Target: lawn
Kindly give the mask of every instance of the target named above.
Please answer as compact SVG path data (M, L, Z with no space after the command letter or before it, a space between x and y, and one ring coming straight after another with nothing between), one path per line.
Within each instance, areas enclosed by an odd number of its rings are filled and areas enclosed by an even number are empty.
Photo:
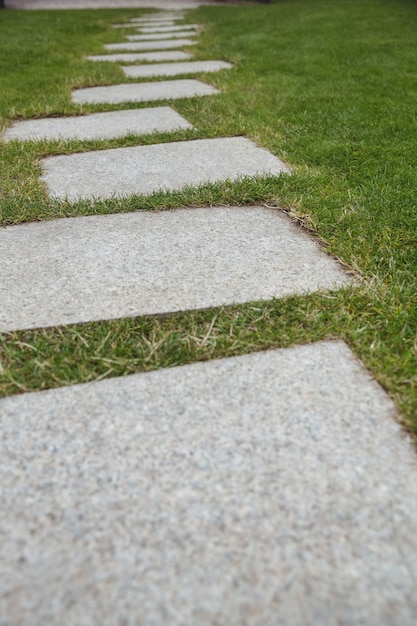
M357 286L340 291L166 316L116 320L0 335L0 395L5 395L253 351L334 337L343 338L395 400L401 421L417 436L417 4L406 0L284 0L267 5L202 7L188 17L206 26L195 52L195 58L227 60L235 64L234 70L200 76L223 92L215 97L175 101L172 106L197 128L176 133L93 142L63 141L0 145L0 217L3 224L68 216L138 210L160 210L176 206L261 203L278 206L315 233L327 250L356 272ZM45 155L194 138L245 135L267 148L294 168L292 177L256 179L186 190L180 193L97 202L50 201L39 179L39 158ZM70 88L126 81L119 67L111 63L93 63L82 59L86 54L103 53L102 44L121 39L125 31L111 28L111 24L139 14L134 10L70 11L7 11L0 11L0 127L12 119L116 109L124 106L82 106L69 103Z

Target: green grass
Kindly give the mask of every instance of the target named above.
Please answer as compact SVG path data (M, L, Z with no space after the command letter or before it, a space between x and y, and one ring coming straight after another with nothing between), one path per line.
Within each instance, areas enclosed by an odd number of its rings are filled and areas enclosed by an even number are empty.
M415 146L417 90L417 5L405 0L287 0L268 5L203 7L190 18L207 26L195 51L197 59L216 58L235 62L234 70L201 76L223 92L216 97L175 101L172 106L198 129L153 137L133 137L103 142L46 142L21 145L15 142L0 147L0 202L2 224L66 216L137 210L157 210L178 206L262 202L282 207L318 234L328 250L364 277L360 287L339 292L159 317L150 317L4 334L0 335L1 395L6 395L150 369L332 337L343 338L394 398L406 426L417 435L417 151ZM206 186L177 193L91 203L51 201L39 181L39 157L60 153L204 137L245 135L263 145L293 167L294 176ZM109 27L112 22L124 20L138 12L124 11L1 12L1 28L7 33L0 51L0 125L11 119L123 108L98 106L82 107L69 103L70 88L125 81L119 68L110 63L93 64L83 60L83 55L102 52L101 44L121 38L123 31Z

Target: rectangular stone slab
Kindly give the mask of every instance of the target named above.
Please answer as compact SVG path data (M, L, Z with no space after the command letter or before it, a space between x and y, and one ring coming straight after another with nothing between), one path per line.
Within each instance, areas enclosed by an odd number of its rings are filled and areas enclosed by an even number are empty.
M126 76L134 78L143 78L155 76L173 76L177 75L204 72L215 72L232 68L232 64L222 61L211 60L207 61L200 61L180 63L157 64L137 66L127 66L122 68Z
M245 176L268 175L277 175L290 172L286 165L272 154L244 137L205 139L98 151L69 155L54 156L42 160L43 176L52 197L73 200L84 198L104 198L116 196L122 197L131 194L151 194L158 191L177 191L187 186L197 186L205 183L239 179Z
M2 481L0 514L3 624L105 625L116 624L146 625L345 626L415 626L417 565L417 471L415 450L396 424L394 405L342 341L320 343L195 364L0 400Z
M180 48L186 46L190 46L195 44L195 41L187 38L182 38L173 40L169 39L164 40L140 42L131 42L125 43L105 44L104 47L108 50L128 50L132 51L145 50L156 50Z
M179 31L167 35L167 33L154 34L142 35L129 35L125 38L130 41L151 41L173 39L179 39L185 37L194 36L194 34L187 31Z
M86 57L89 60L97 62L115 62L134 63L139 61L144 62L180 61L192 58L191 54L182 51L178 51L173 51L154 52L136 53L125 53L101 55L94 55Z
M6 227L0 230L0 273L2 277L0 296L0 331L5 331L203 308L310 292L322 288L342 287L349 283L349 278L336 261L324 254L312 240L278 210L259 207L217 207L155 212L140 212L124 214L81 217ZM86 172L93 178L94 172Z
M146 83L131 83L107 86L103 86L74 90L72 93L72 101L79 104L90 103L111 103L134 102L146 102L162 100L186 98L198 96L214 95L220 92L216 89L200 81L192 79L181 79L183 80L162 81Z
M168 132L176 130L193 128L187 121L170 107L156 107L154 108L107 112L75 117L49 118L17 122L3 133L2 140L7 141L15 139L22 141L27 140L60 139L78 139L83 140L113 138L133 134L149 134L155 132Z
M140 32L145 34L148 33L169 33L177 31L186 30L190 30L195 31L199 29L199 26L195 24L183 24L185 25L170 26L162 27L164 26L150 27L144 27L140 29Z

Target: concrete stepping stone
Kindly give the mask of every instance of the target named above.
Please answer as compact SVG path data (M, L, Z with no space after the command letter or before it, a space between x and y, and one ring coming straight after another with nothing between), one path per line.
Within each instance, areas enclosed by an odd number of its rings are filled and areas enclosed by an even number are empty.
M135 78L139 78L157 76L173 76L181 74L185 74L203 72L215 72L232 68L232 64L226 62L210 60L211 61L200 61L180 63L155 64L151 65L133 66L121 67L127 77Z
M175 51L146 52L144 53L125 53L87 56L86 59L96 62L120 62L124 63L147 62L176 61L183 61L192 58L191 54L181 51L173 50Z
M104 46L107 50L127 50L131 51L148 50L159 50L179 48L187 46L195 45L195 41L188 38L183 38L183 39L150 41L135 42L108 44Z
M133 19L129 21L137 26L148 25L174 25L183 18L168 18L152 19Z
M129 35L125 38L130 41L150 41L163 40L180 38L194 36L195 34L188 31L177 31L174 33L172 33L167 36L167 33L157 33L145 35Z
M80 104L113 103L134 102L146 102L162 100L188 98L198 96L216 95L220 92L216 89L200 81L192 79L184 79L180 80L164 81L145 83L131 83L108 86L77 89L72 92L72 102Z
M17 139L21 141L30 140L57 139L78 139L82 140L103 139L124 136L130 134L149 134L155 132L168 132L176 130L193 128L186 120L170 107L157 107L153 108L108 112L75 117L49 118L17 122L3 133L2 140L7 141Z
M183 15L168 15L166 16L161 16L142 18L131 18L129 21L136 24L162 24L166 22L172 22L174 23L183 20L185 16Z
M4 566L2 612L4 624L118 624L122 615L126 624L220 624L320 626L350 625L415 626L417 565L417 471L415 450L395 422L395 406L343 342L320 343L183 366L0 400L2 479L0 518L0 558Z
M204 308L291 295L345 286L351 281L335 260L322 252L316 243L278 210L259 207L215 207L156 212L143 212L70 218L5 227L0 230L0 268L2 276L0 298L0 331L6 331ZM94 180L95 172L87 169L81 174ZM149 160L148 169L152 171L153 165Z
M118 24L112 24L112 28L121 29L133 28L137 29L137 24L133 23L122 23Z
M200 25L190 24L183 24L185 25L171 26L162 27L164 26L153 27L144 27L140 29L140 32L144 34L159 33L169 33L182 30L195 31L200 29Z
M244 137L204 139L98 151L50 157L42 160L43 178L52 197L72 200L94 198L124 197L130 194L140 194L147 195L159 191L171 191L180 190L187 186L197 186L205 183L239 179L246 176L278 175L290 172L286 165L272 154ZM99 100L81 100L85 102L96 102Z

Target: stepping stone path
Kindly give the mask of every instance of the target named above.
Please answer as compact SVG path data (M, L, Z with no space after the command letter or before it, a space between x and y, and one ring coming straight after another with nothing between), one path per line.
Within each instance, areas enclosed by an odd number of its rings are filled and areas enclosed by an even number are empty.
M167 624L171 626L224 624L310 626L317 625L414 626L417 609L415 582L417 578L417 465L414 447L395 421L396 410L392 402L342 341L325 342L234 357L0 399L2 480L0 496L0 569L3 624ZM248 302L347 286L351 277L279 210L262 207L212 207L80 217L6 227L0 230L1 265L0 330L7 331ZM275 156L243 137L224 137L62 155L42 159L43 176L52 197L75 200L175 189L256 174L289 175L291 170ZM3 139L96 139L173 130L192 126L170 106L17 122L3 134ZM106 45L107 50L158 50L150 52L88 56L93 61L156 63L122 68L131 77L176 75L175 62L191 58L183 51L162 50L193 45L193 40L174 38L185 29L179 24L162 31L166 39ZM74 103L148 101L218 94L212 86L198 81L172 80L74 90ZM142 32L157 37L166 17L182 19L186 13L170 11L139 18ZM231 67L224 62L200 61L182 64L181 71L214 71Z

